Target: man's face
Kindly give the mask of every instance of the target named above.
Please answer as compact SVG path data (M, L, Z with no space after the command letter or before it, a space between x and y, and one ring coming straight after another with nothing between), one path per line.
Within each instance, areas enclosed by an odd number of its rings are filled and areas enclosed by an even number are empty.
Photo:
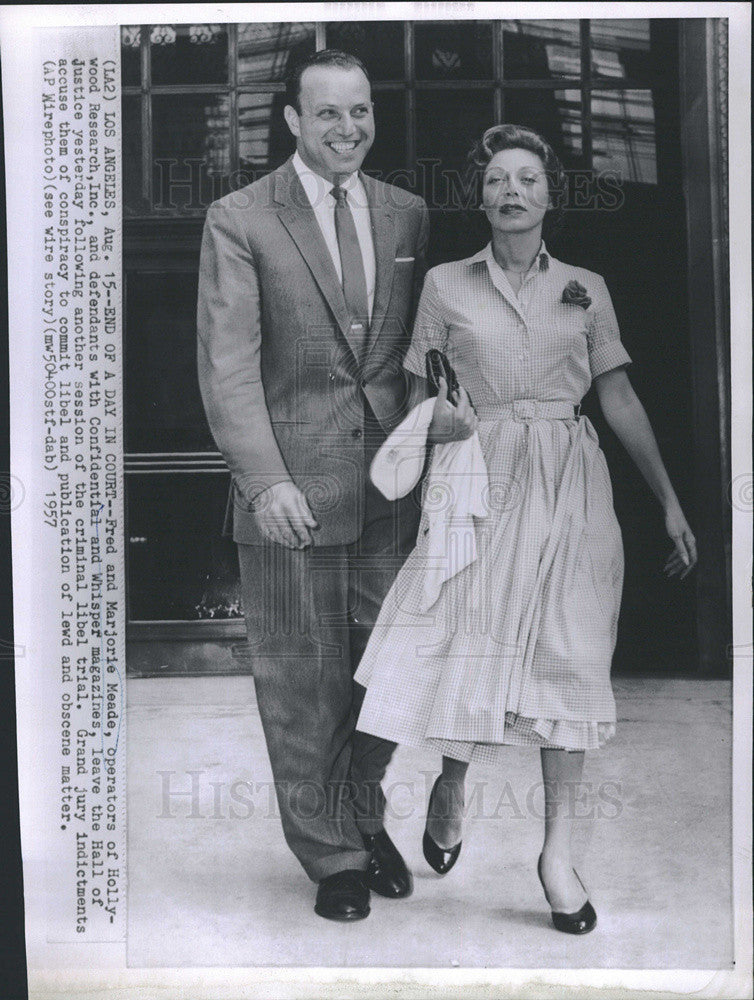
M357 67L344 68L336 66L313 66L306 69L301 77L300 114L289 104L284 111L287 124L297 141L297 149L302 159L310 169L333 183L359 169L374 140L375 128L372 110L370 85L364 73Z

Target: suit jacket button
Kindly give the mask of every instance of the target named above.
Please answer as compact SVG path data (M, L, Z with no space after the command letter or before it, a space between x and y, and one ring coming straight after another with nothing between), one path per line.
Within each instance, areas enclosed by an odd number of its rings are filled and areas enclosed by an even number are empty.
M362 437L362 430L359 428L355 428L352 432L352 436L357 439L358 439Z

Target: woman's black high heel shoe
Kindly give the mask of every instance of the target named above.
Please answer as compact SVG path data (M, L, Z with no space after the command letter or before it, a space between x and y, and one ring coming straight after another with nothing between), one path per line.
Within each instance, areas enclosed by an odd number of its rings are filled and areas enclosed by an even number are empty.
M597 914L588 899L578 911L571 913L565 913L552 910L551 914L554 927L561 932L572 934L584 934L589 932L595 927L597 920ZM551 906L547 891L542 877L541 866L542 857L540 854L537 865L537 871L547 902ZM578 874L574 868L574 873L584 889L584 887Z
M459 841L453 848L441 848L434 840L425 827L422 844L424 856L427 862L438 874L443 875L450 871L455 864L461 851L462 841ZM431 813L433 799L436 788L441 776L440 774L434 784L430 796L427 810L428 818Z

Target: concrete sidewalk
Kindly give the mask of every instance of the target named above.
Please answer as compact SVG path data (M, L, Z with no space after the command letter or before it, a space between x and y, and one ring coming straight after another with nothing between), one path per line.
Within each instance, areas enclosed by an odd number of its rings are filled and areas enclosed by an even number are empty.
M129 680L127 687L129 853L128 966L342 966L536 968L730 968L732 960L730 817L731 708L728 682L618 678L614 684L618 705L618 736L607 750L587 754L584 778L587 794L579 804L577 864L599 917L595 932L578 939L554 931L535 869L542 833L542 793L538 751L511 747L505 771L478 767L469 770L470 811L459 864L445 879L434 875L420 854L426 799L440 760L404 747L397 751L385 782L391 810L387 828L415 874L415 892L408 900L390 901L372 894L372 914L352 926L325 921L313 913L315 889L286 847L277 815L262 731L250 676Z

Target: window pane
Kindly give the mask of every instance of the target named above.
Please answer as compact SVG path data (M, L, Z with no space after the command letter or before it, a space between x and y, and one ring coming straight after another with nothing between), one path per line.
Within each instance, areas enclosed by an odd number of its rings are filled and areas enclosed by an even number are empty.
M123 86L140 86L140 45L141 33L140 26L121 26L121 80Z
M143 214L142 188L142 172L141 155L142 151L141 132L141 96L122 96L123 195L124 199L124 216Z
M406 120L404 91L378 91L373 91L375 125L376 129L375 141L365 161L365 168L367 173L389 183L396 182L401 186L407 186L406 177L394 177L396 171L405 171L406 163Z
M220 535L229 485L229 476L224 474L131 474L126 475L128 539L128 577L129 615L131 620L193 620L205 618L233 618L242 616L236 544Z
M402 80L404 76L404 52L403 21L371 21L369 22L343 22L327 23L326 28L327 47L343 50L360 58L366 64L371 80Z
M154 84L180 84L225 83L228 77L228 42L226 26L217 24L195 24L191 25L154 25L150 27L150 46L152 65L152 80Z
M592 95L593 139L593 165L595 171L611 171L627 182L657 183L657 171L655 133L655 120L652 94L651 90L627 90L623 91L594 91Z
M489 79L493 78L492 45L492 25L487 22L463 21L452 21L439 23L416 22L415 28L416 78L423 80L451 79L468 80Z
M207 425L199 390L196 368L196 322L197 274L175 272L149 273L129 271L126 277L125 422L126 452L155 452L217 450Z
M577 20L503 20L503 79L551 79L581 76L579 24Z
M593 73L606 77L647 81L651 78L650 45L650 23L648 19L627 19L625 20L594 20L590 22L590 32L592 48L592 63Z
M457 207L458 197L465 201L467 155L474 142L480 137L483 131L494 123L491 91L417 91L417 152L420 186L426 198L436 207Z
M153 118L154 190L154 208L160 211L186 210L200 212L224 192L223 183L229 173L229 107L227 95L154 95L152 99Z
M260 23L240 25L238 31L238 80L240 84L283 80L290 66L294 63L315 52L315 29L312 23Z
M295 150L295 142L283 118L285 94L279 92L269 93L240 94L238 99L239 117L239 135L240 177L233 181L235 188L249 183L278 166Z
M566 167L579 165L582 146L582 120L580 92L575 90L512 89L504 93L504 118L508 122L529 127L543 136L551 145Z

